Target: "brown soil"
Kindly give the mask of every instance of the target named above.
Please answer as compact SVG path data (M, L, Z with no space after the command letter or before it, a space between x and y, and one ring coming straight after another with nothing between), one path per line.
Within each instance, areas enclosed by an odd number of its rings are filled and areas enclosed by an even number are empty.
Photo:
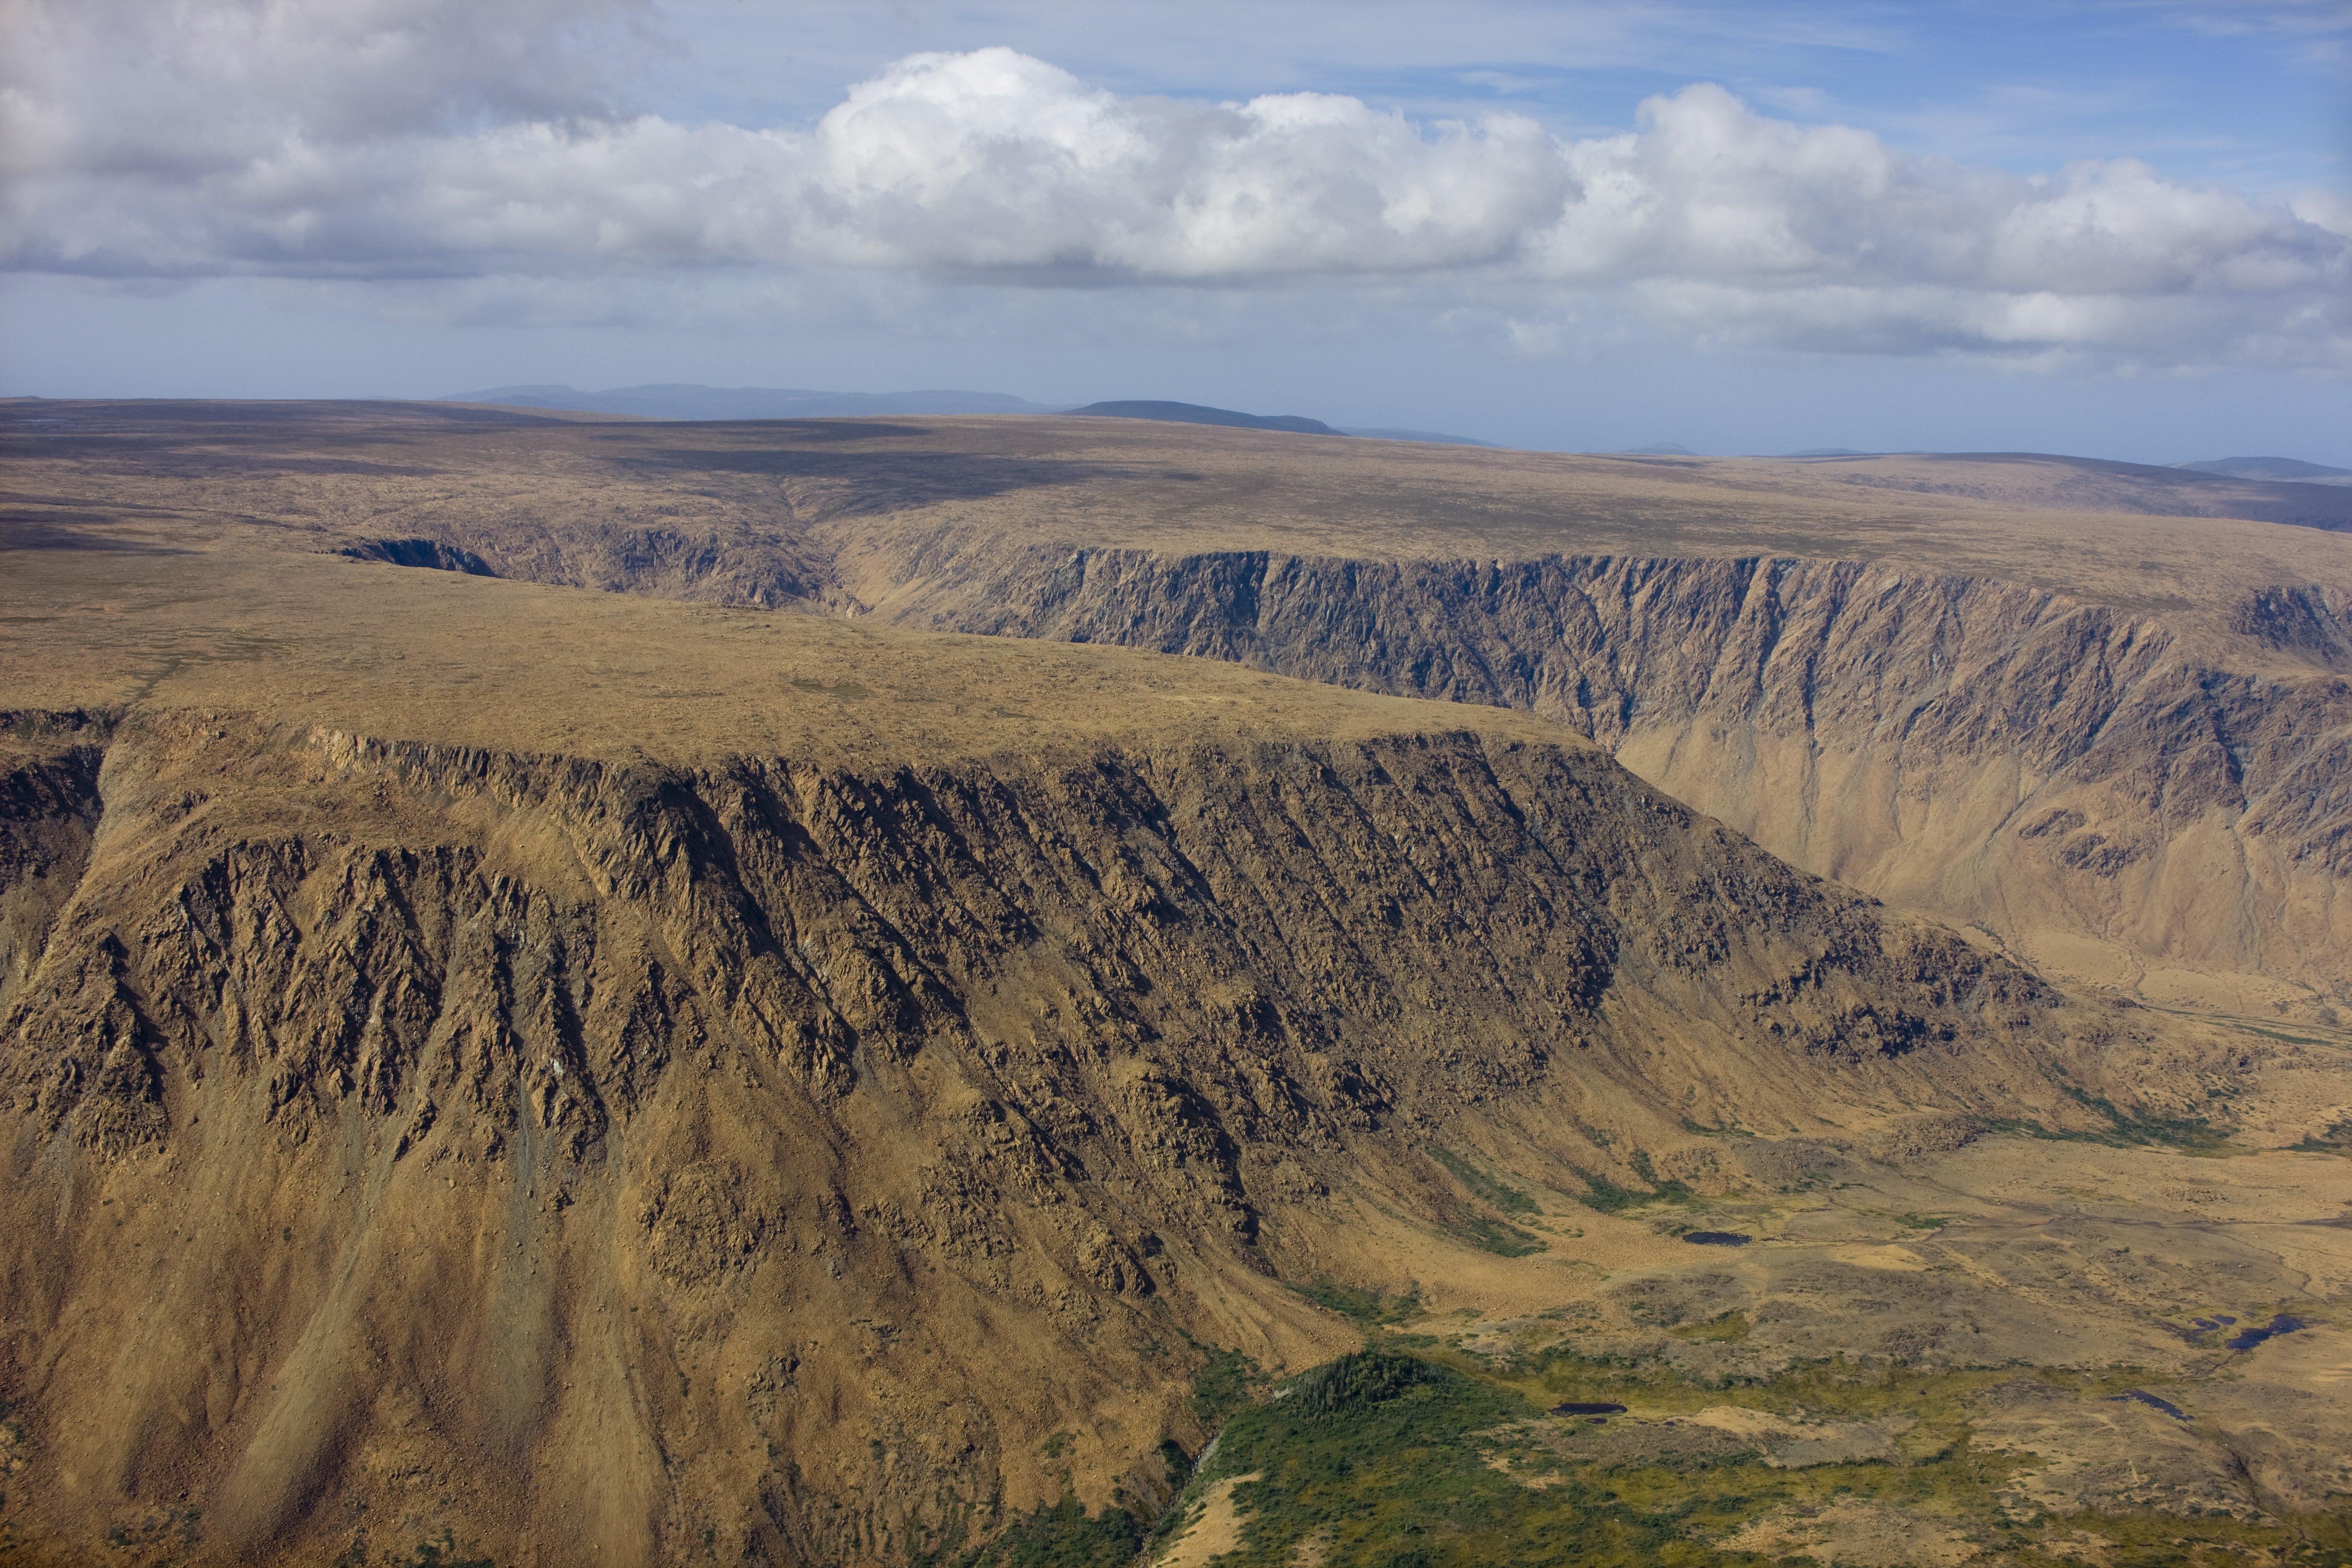
M1207 1568L1221 1555L1239 1550L1243 1544L1242 1534L1246 1520L1236 1507L1232 1495L1235 1488L1260 1479L1256 1472L1222 1479L1208 1487L1199 1502L1197 1518L1180 1528L1167 1546L1150 1559L1156 1568Z

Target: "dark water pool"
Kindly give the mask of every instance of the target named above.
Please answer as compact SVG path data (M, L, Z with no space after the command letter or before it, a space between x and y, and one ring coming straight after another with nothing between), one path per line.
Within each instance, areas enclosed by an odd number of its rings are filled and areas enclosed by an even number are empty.
M2194 1326L2202 1331L2211 1331L2221 1327L2234 1325L2238 1321L2235 1317L2225 1315L2217 1315L2210 1318L2199 1317L2192 1320Z
M1748 1244L1753 1238L1748 1235L1723 1231L1702 1230L1685 1233L1681 1237L1685 1242L1696 1245L1737 1247Z
M1628 1408L1622 1404L1611 1402L1571 1402L1563 1403L1552 1407L1549 1413L1554 1415L1601 1415L1622 1413Z
M2133 1390L2123 1394L2107 1397L2109 1402L2137 1402L2156 1409L2178 1420L2186 1422L2189 1419L2179 1407L2168 1401L2139 1390Z
M2271 1338L2302 1330L2308 1326L2300 1320L2287 1314L2277 1314L2266 1327L2250 1327L2224 1342L2227 1348L2236 1351L2249 1350Z

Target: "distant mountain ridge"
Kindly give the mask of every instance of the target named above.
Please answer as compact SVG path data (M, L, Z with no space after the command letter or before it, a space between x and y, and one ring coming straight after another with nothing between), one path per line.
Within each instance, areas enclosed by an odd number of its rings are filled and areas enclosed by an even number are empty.
M1340 427L1339 434L1357 437L1501 449L1501 444L1441 433L1391 427Z
M1320 421L1298 416L1256 416L1233 410L1166 400L1117 400L1092 404L1067 411L1077 416L1121 417L1298 433L1492 448L1497 444L1454 435L1394 427L1335 427Z
M592 392L563 384L506 385L431 400L686 420L718 420L917 416L1078 414L1471 447L1492 447L1496 444L1444 433L1391 427L1339 428L1299 416L1261 416L1222 408L1165 400L1129 400L1091 404L1082 407L1036 403L1009 395L946 389L867 394L792 388L723 388L690 384L651 384Z
M2288 458L2254 456L2237 457L2175 464L2179 468L2231 478L2337 485L2352 484L2352 470Z
M1067 411L1076 416L1118 417L1316 435L1339 436L1344 433L1318 420L1297 416L1256 416L1232 410L1166 400L1117 400L1094 403Z

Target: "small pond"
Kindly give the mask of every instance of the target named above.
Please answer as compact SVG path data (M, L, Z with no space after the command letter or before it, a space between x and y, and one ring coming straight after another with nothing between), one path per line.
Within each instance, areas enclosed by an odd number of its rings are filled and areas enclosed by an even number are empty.
M2308 1326L2298 1319L2284 1313L2274 1316L2270 1324L2264 1327L2250 1327L2224 1342L2227 1348L2235 1351L2250 1350L2271 1338L2299 1331Z

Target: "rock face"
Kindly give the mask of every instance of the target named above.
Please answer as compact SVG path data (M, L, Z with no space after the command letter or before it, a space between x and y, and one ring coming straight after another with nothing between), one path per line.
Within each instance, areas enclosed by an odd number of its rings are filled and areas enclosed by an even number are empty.
M1532 710L1600 740L1633 770L1806 868L1993 934L2051 971L2175 1004L2328 1021L2352 1009L2352 919L2343 900L2352 813L2352 558L2339 531L2210 519L2283 519L2341 529L2349 491L2011 453L1748 461L1459 452L1101 419L576 426L501 411L350 405L227 412L208 405L42 405L39 427L8 429L18 482L40 501L11 525L86 548L177 549L191 535L248 529L287 547L720 605L782 606L921 627L1124 644L1245 661L1324 681Z
M730 603L795 604L925 629L1104 643L1225 659L1361 689L1530 710L1601 743L1634 772L1808 869L1995 934L2056 973L2188 1005L2352 1014L2352 595L2310 584L2284 584L2239 595L2222 622L2244 644L2229 650L2166 619L1996 580L1840 560L1562 555L1512 561L1396 561L1249 552L1173 552L1013 542L956 530L912 533L834 519L813 531L681 553L587 531L520 545L501 572L539 580Z
M1737 1129L1772 1136L1999 1114L2087 1124L2083 1096L2114 1095L2120 1014L2064 1003L2023 969L1786 867L1576 743L1547 748L1464 731L1337 744L1289 734L856 771L760 756L684 769L391 742L220 714L16 715L0 786L6 989L0 996L0 1379L12 1401L5 1517L12 1540L82 1562L109 1536L219 1563L403 1552L446 1530L506 1562L900 1562L968 1540L1069 1484L1090 1502L1164 1496L1160 1440L1203 1437L1183 1392L1212 1344L1276 1365L1330 1354L1345 1331L1277 1283L1347 1264L1367 1217L1475 1239L1480 1197L1424 1151L1478 1151L1559 1186L1741 1180Z
M1298 677L1391 692L1532 710L1601 742L1635 772L1804 868L1996 933L2062 970L2180 1000L2352 1006L2352 686L2341 675L2352 639L2352 600L2308 585L2262 591L2234 607L2234 629L2295 661L2260 673L2218 660L2161 621L2008 584L1832 560L1557 557L1511 562L1384 562L1246 552L1189 554L1006 545L944 535L908 544L853 545L843 556L857 595L902 626L1124 645L1243 661Z

